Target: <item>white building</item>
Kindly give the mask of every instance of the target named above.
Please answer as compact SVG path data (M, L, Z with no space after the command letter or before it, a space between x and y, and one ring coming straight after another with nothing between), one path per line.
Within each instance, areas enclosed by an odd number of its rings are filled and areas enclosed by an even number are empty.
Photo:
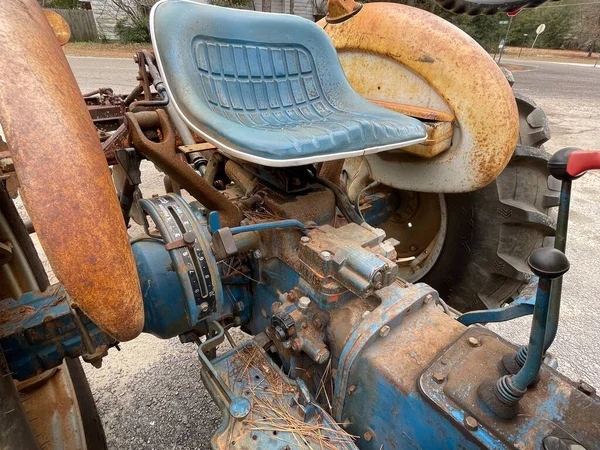
M117 21L126 17L122 10L118 8L113 0L89 0L93 12L97 27L99 38L109 40L118 40L119 37L115 31L115 26ZM288 13L297 15L312 20L313 20L320 9L326 8L327 0L271 0L271 11L277 13ZM253 0L249 9L262 10L262 0ZM150 5L156 2L154 0L144 0ZM141 3L137 0L132 2L132 4ZM209 0L200 0L205 3L209 3Z

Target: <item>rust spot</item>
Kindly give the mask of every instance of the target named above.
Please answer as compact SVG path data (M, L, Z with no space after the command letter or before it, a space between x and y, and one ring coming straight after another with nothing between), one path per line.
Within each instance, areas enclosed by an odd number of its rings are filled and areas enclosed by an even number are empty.
M133 257L120 208L107 164L96 132L74 76L46 18L36 0L22 0L5 4L0 19L0 65L3 69L0 75L0 117L26 205L38 236L58 279L88 317L110 335L121 341L130 340L139 334L143 326L143 304ZM61 151L68 151L68 163L59 157Z

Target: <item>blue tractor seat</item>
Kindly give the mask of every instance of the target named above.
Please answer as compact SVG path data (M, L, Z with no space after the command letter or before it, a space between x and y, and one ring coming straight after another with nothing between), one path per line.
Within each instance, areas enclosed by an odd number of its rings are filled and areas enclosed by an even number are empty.
M324 31L315 23L297 16L238 10L204 4L189 0L161 0L153 7L150 17L150 28L157 62L172 102L185 121L193 130L226 154L247 161L273 167L295 166L380 152L422 142L426 137L424 126L417 120L372 104L355 92L345 77L335 49Z

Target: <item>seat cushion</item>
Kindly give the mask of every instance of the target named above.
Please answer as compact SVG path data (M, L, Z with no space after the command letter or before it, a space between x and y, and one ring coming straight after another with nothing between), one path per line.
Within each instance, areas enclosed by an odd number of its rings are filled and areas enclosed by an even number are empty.
M362 155L418 143L426 138L425 128L418 120L378 107L359 96L350 86L346 79L334 48L326 34L314 23L296 16L253 12L218 7L187 0L163 0L154 6L151 16L151 33L158 64L172 101L184 119L191 128L226 154L248 161L270 166L291 166Z

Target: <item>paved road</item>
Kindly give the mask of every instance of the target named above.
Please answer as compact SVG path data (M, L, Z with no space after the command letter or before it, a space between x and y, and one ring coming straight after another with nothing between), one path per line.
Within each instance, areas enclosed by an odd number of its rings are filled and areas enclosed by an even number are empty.
M143 336L130 343L124 343L120 353L112 351L101 370L86 369L102 415L111 449L168 448L207 448L210 435L221 419L203 387L199 375L200 367L192 347L179 344L176 340L161 341L150 336ZM565 280L564 299L559 334L552 350L558 358L561 370L574 379L582 378L600 388L600 278L598 274L600 247L600 205L598 201L600 189L600 174L592 173L575 182L573 199L571 229L567 251L573 266ZM544 108L550 119L553 138L546 146L550 153L569 145L600 148L600 69L552 63L504 60L508 63L519 63L533 66L533 70L514 73L516 80L515 90L533 98ZM135 65L131 60L98 58L68 58L83 91L109 86L120 92L126 92L135 86ZM529 321L524 319L493 328L515 342L526 343ZM146 196L160 192L159 177L147 166L144 171Z

